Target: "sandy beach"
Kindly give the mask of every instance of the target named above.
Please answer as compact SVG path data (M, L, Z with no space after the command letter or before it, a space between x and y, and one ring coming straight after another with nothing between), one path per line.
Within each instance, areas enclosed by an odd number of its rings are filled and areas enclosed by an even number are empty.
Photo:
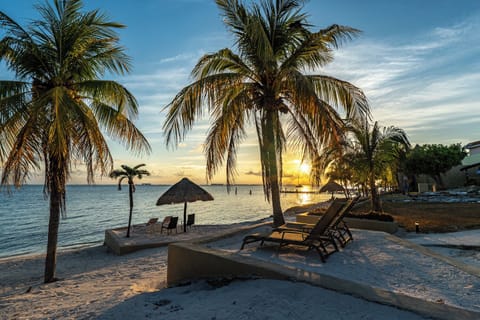
M167 256L167 247L148 249L121 256L114 255L101 245L62 252L58 255L57 276L63 280L49 284L42 284L44 259L42 255L5 258L0 260L0 280L2 284L0 294L0 319L7 319L174 319L310 319L320 317L346 319L423 319L420 315L390 306L382 305L303 283L285 281L252 279L218 283L199 281L186 286L166 288ZM426 256L388 239L385 233L360 230L354 230L355 240L340 252L334 254L322 265L315 253L287 250L278 255L268 247L260 248L253 245L240 252L241 234L210 243L208 246L236 254L325 273L430 300L480 312L480 278L438 259ZM447 242L453 237L463 243L477 241L480 232L476 230L459 234L412 236L414 242L421 243L436 238ZM181 237L185 240L224 232L233 226L200 226ZM480 269L480 256L478 251L471 251L467 259L458 261ZM456 253L442 252L446 255Z
M38 319L61 318L80 319L94 318L103 311L140 293L156 291L165 287L167 267L167 247L144 250L121 256L116 255L103 246L97 246L67 250L59 253L57 259L57 276L61 281L43 285L44 255L27 255L0 259L0 319ZM195 228L193 232L178 234L178 238L185 240L211 235L215 232L224 232L232 227L230 224L220 226L204 226ZM132 237L136 234L134 229Z

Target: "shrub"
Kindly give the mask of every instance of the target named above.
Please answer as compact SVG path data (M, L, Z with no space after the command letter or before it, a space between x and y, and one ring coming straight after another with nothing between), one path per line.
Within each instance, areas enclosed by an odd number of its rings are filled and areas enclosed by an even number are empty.
M394 219L391 215L383 213L377 212L372 212L374 211L367 213L350 213L345 216L351 218L366 219L375 220L388 222L392 222L395 220Z

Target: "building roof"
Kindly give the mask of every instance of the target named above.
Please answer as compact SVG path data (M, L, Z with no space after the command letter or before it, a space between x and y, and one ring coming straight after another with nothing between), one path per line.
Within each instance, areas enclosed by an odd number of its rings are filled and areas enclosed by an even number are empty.
M471 149L480 147L480 140L478 141L471 142L464 146L465 149Z
M476 153L478 154L471 154L467 156L462 160L462 165L465 167L461 169L467 169L475 166L478 165L480 166L480 153Z

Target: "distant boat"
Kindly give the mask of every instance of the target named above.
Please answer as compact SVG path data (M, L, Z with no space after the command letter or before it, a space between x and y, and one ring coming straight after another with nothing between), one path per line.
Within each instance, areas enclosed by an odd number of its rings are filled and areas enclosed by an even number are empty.
M300 184L299 179L300 181L300 176L298 176L297 179L297 186L296 184L295 188L303 188L303 186L304 185Z
M210 184L210 186L224 186L224 184L218 183L214 183Z
M145 186L150 186L153 184L149 183L143 183L140 185Z

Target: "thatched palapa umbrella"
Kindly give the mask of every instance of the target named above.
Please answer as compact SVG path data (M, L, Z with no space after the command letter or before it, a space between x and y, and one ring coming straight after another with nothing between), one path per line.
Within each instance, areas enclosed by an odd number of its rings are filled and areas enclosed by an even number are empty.
M343 191L344 193L344 188L339 184L333 181L330 181L328 182L320 188L320 192L331 192L333 199L333 193L339 191Z
M157 201L156 205L184 203L184 232L186 232L186 220L187 202L204 201L210 201L215 199L208 192L196 184L191 181L187 178L184 178L169 188L165 193L161 195Z

